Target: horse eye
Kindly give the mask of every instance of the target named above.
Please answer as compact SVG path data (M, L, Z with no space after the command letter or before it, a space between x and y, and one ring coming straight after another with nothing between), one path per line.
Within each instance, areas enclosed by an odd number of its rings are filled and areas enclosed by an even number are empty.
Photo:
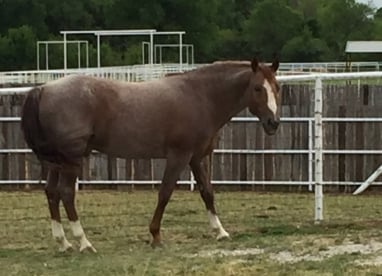
M258 85L257 84L254 88L255 91L257 92L261 92L262 90L262 86Z

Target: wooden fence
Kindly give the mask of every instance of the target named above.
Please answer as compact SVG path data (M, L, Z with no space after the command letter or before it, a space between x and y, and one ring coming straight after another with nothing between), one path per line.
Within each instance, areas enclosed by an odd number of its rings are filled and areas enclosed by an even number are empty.
M291 181L308 181L308 154L234 154L215 153L213 157L212 176L213 180L274 180L285 181L286 186ZM230 122L221 130L218 148L231 149L308 149L308 122L284 122L275 136L266 136L259 122ZM382 85L348 84L324 84L324 117L382 117ZM86 180L160 180L164 169L164 160L129 160L112 158L102 154L96 153L85 159L84 158L81 179ZM382 123L374 122L325 122L324 127L324 149L382 149ZM382 155L344 154L326 154L324 161L324 181L364 181L382 162ZM314 87L310 84L299 84L289 85L283 84L282 117L313 117L313 107ZM26 153L2 153L0 157L0 179L8 180L40 179L40 165L32 154ZM19 122L1 122L0 141L0 149L22 149L26 147L20 128ZM24 95L8 95L0 97L0 117L19 117ZM190 179L190 174L187 169L180 178L186 180ZM244 111L238 116L251 116L248 111Z

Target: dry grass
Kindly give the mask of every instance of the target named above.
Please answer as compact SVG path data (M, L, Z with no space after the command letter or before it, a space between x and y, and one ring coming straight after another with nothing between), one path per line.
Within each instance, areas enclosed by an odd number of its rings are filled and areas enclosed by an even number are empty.
M382 201L379 196L362 196L338 195L325 197L325 224L313 225L313 194L262 194L250 192L229 192L216 194L217 205L223 225L230 233L233 239L220 242L215 241L215 236L209 227L202 202L197 193L176 191L166 211L162 229L165 248L153 250L149 245L148 225L156 203L156 192L128 192L82 191L77 197L79 213L88 236L98 250L99 254L82 254L75 252L60 254L52 238L45 198L42 192L0 192L0 262L2 275L292 275L373 275L382 273L381 261L378 257L382 251L377 245L382 244ZM69 240L73 241L71 234L64 220Z

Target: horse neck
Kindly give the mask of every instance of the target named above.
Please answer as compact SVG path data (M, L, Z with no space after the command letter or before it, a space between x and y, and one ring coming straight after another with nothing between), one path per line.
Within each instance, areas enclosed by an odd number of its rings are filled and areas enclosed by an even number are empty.
M248 106L248 88L250 81L252 71L241 68L241 70L223 72L213 76L208 80L208 84L202 87L208 87L203 91L209 100L211 105L210 114L218 128L220 128L230 120L235 115Z

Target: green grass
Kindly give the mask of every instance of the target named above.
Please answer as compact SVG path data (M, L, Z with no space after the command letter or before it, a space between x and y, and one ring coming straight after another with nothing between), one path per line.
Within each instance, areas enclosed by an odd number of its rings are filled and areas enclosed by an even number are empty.
M285 252L298 256L323 254L333 247L349 243L368 244L372 242L382 242L382 201L380 196L327 195L324 199L324 212L325 222L316 226L313 221L313 210L314 198L313 194L262 194L251 192L224 192L216 194L216 201L221 220L225 228L232 236L231 240L217 241L209 226L203 204L198 194L185 191L176 191L166 210L162 225L162 235L165 247L153 250L149 245L150 237L148 227L156 202L157 192L134 192L80 191L77 197L77 204L83 225L89 239L98 250L97 254L73 252L59 253L56 245L51 236L49 216L45 198L42 192L0 192L0 275L371 275L382 274L382 265L359 265L358 261L371 260L380 255L381 251L364 254L357 252L336 254L318 261L302 260L295 263L286 263L278 261L271 256ZM213 250L242 250L255 248L262 250L260 254L235 256L218 254L212 254ZM63 222L69 241L74 241L68 227L67 219Z

